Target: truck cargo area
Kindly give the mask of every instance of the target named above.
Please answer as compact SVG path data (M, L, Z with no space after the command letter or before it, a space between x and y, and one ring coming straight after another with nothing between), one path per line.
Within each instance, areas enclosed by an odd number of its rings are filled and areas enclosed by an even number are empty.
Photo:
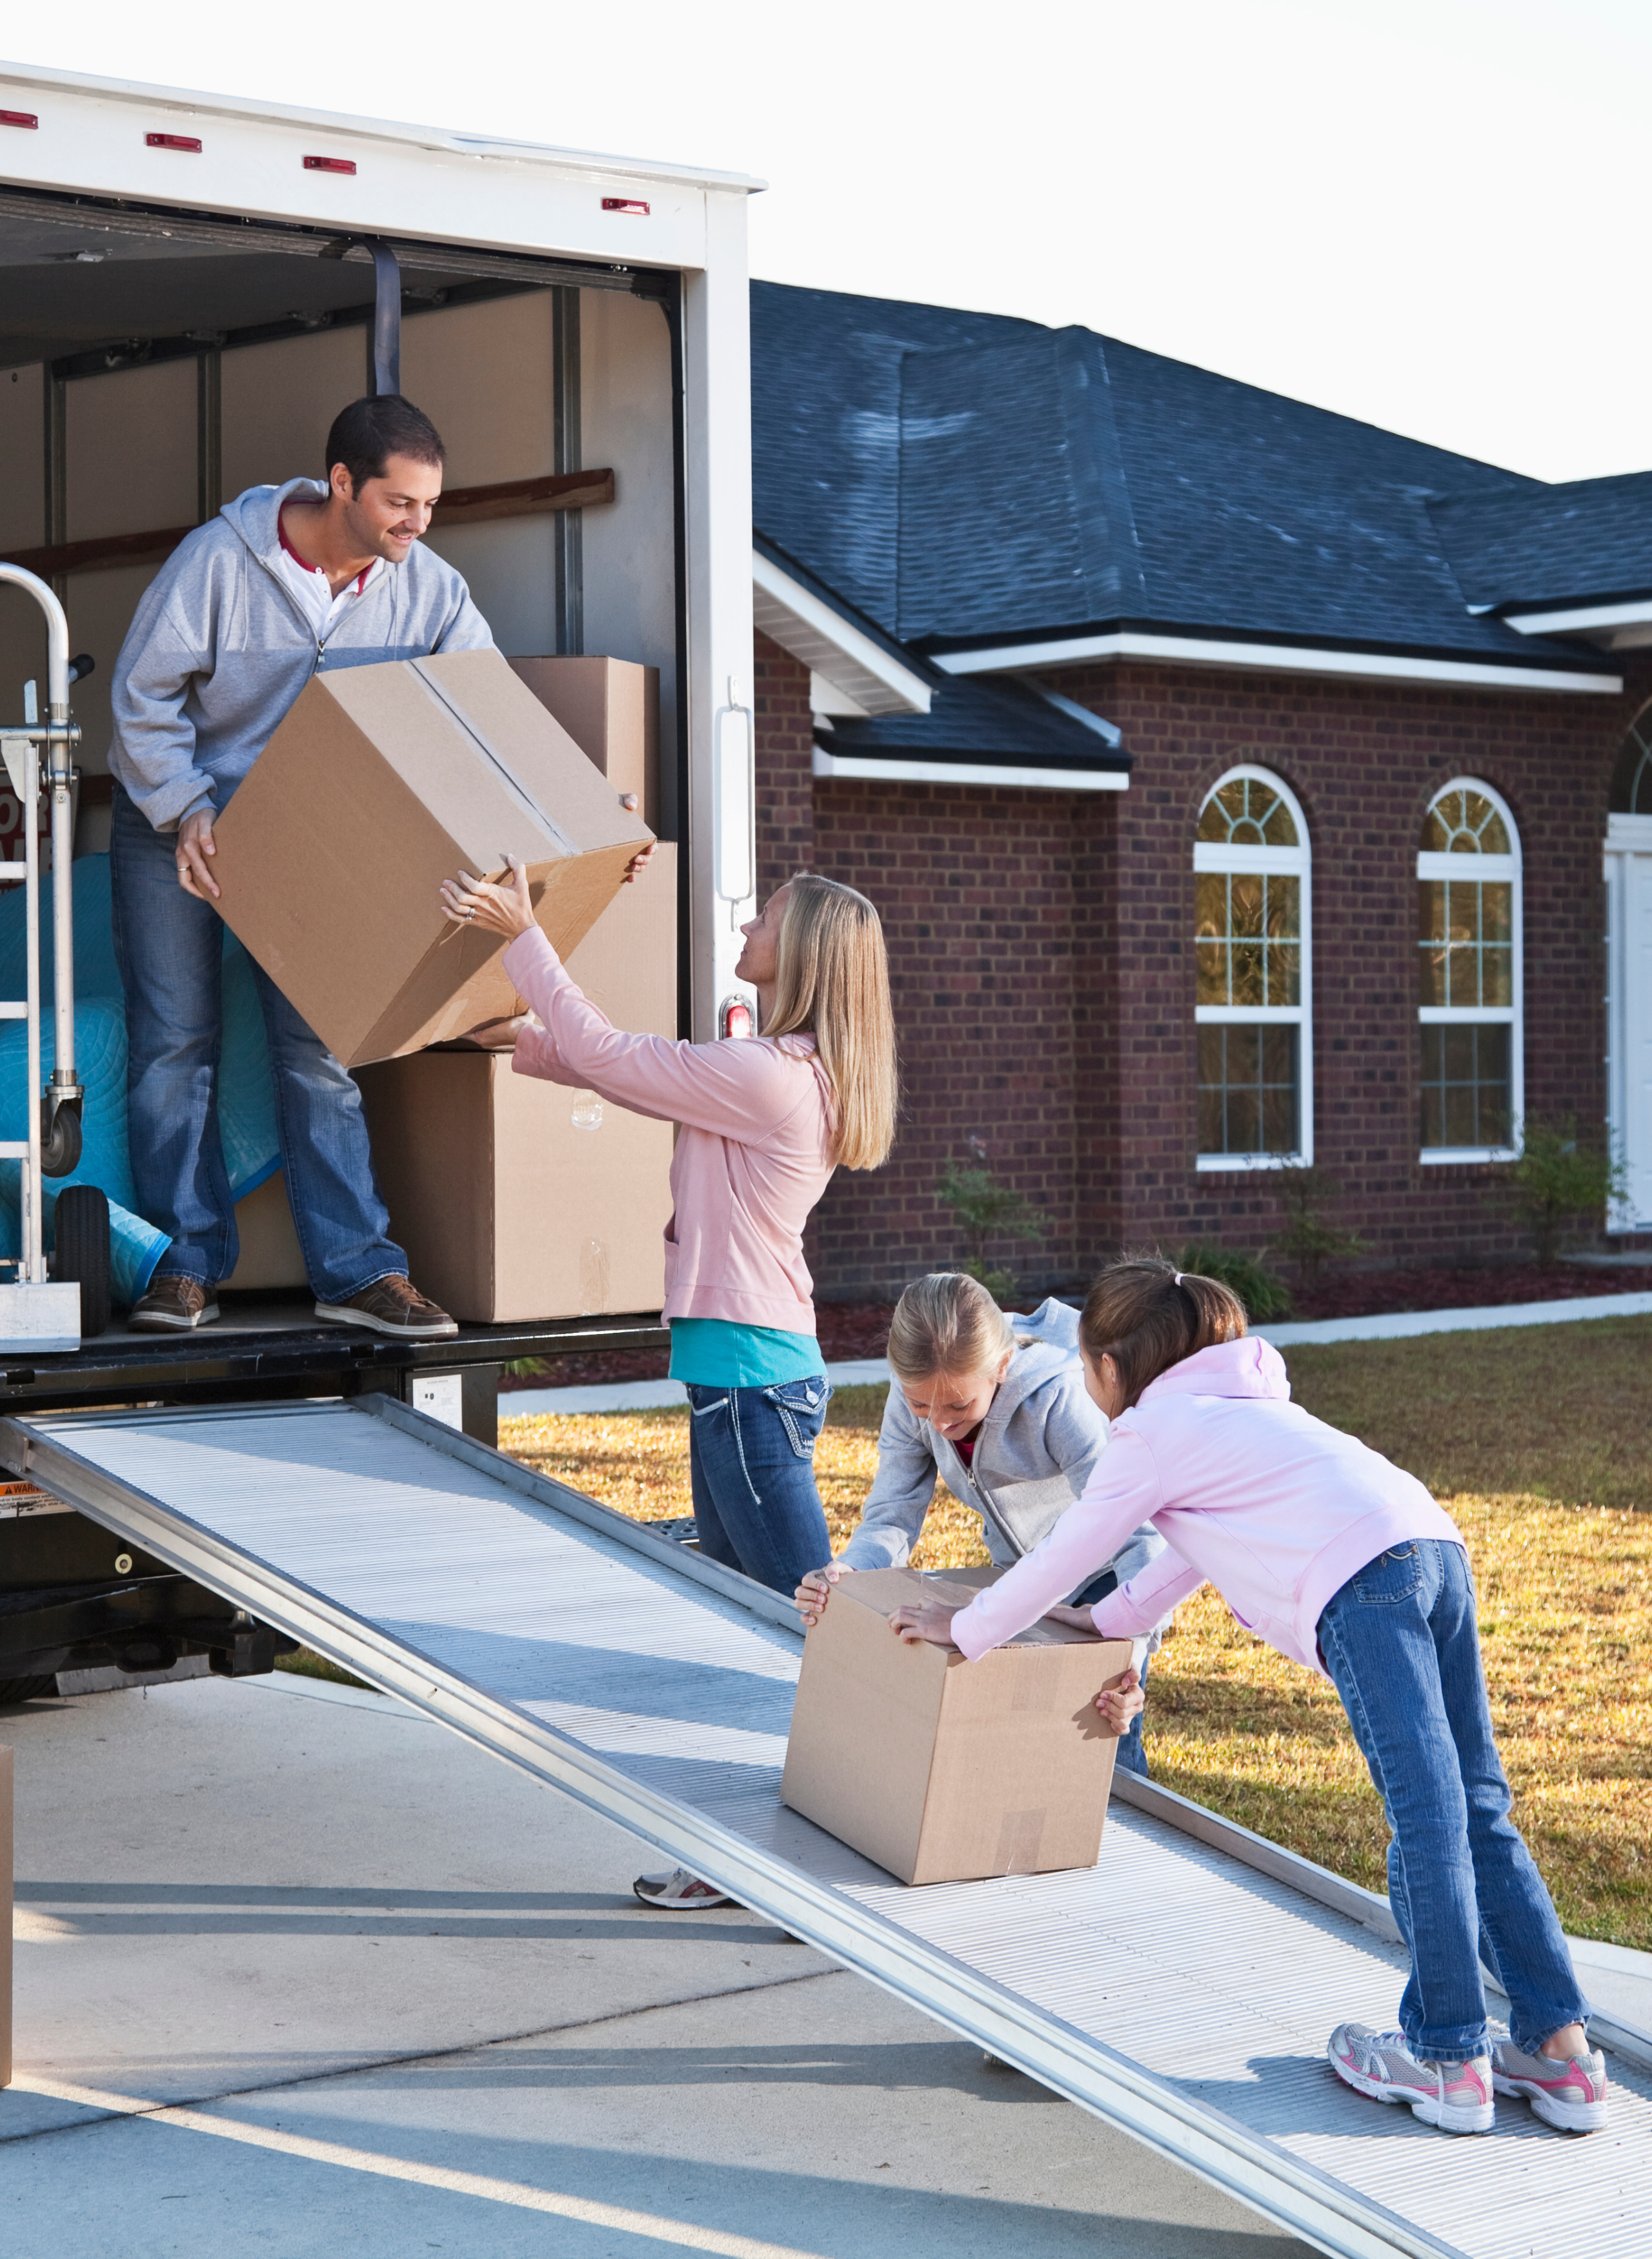
M1328 2029L1345 2016L1389 2021L1404 1963L1380 1902L1147 1786L1115 1794L1100 1862L1093 1870L909 1890L782 1806L777 1792L801 1642L793 1610L779 1598L379 1393L345 1401L9 1419L0 1447L9 1464L107 1530L630 1830L783 1926L1328 2253L1499 2255L1604 2229L1625 2253L1652 2252L1652 2040L1600 2024L1617 2092L1612 2132L1579 2141L1552 2134L1521 2105L1501 2104L1493 2136L1452 2142L1341 2087L1322 2058Z

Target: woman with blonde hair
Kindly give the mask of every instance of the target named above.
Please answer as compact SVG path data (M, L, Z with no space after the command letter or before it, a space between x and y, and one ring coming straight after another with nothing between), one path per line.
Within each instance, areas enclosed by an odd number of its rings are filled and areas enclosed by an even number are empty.
M894 1024L882 927L874 906L852 888L808 871L786 882L747 925L735 975L757 990L761 1035L700 1044L616 1030L571 979L534 916L524 870L513 860L509 886L463 874L441 888L447 916L509 937L502 967L533 1015L515 1038L515 1071L594 1092L635 1112L680 1124L670 1176L675 1210L666 1230L665 1315L672 1332L671 1374L685 1384L689 1402L691 1480L698 1542L703 1554L787 1593L831 1550L812 1462L830 1393L820 1350L801 1231L837 1166L877 1168L892 1146L898 1095ZM637 1894L652 1904L687 1908L724 1903L723 1895L683 1871L637 1878Z

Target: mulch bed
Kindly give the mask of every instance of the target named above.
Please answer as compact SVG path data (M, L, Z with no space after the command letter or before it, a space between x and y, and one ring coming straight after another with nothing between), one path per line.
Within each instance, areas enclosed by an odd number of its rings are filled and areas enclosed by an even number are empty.
M1634 1269L1563 1263L1548 1269L1534 1265L1377 1271L1336 1274L1294 1292L1292 1318L1307 1320L1652 1292L1652 1265ZM602 1386L667 1376L667 1350L614 1350L545 1359L538 1373L502 1376L501 1391ZM821 1302L816 1308L823 1360L832 1364L885 1355L892 1304Z

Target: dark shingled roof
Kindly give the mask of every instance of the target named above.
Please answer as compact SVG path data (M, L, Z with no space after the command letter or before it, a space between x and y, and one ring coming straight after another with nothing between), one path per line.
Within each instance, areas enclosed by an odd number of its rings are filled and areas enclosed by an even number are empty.
M1499 608L1627 599L1652 595L1652 471L1547 487L1446 497L1429 505L1467 603Z
M857 719L837 719L830 730L817 730L822 749L836 754L952 762L1129 773L1131 757L1090 724L1057 707L1035 690L1012 680L968 676L946 679L936 688L929 715L894 714Z
M760 282L752 286L755 520L763 531L902 643L936 652L1124 626L1553 666L1557 652L1469 609L1429 504L1441 496L1549 498L1556 489L1075 328L1054 331L1024 321ZM1566 664L1609 671L1610 662L1585 647L1565 646Z

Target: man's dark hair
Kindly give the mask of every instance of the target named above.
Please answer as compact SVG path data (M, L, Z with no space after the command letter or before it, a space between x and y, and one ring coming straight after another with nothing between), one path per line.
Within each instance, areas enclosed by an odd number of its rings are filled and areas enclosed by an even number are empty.
M324 474L330 479L332 467L342 462L350 475L353 493L359 495L365 481L383 476L388 458L395 453L438 467L445 466L445 452L442 438L431 419L399 394L360 398L345 408L334 420L327 438Z

